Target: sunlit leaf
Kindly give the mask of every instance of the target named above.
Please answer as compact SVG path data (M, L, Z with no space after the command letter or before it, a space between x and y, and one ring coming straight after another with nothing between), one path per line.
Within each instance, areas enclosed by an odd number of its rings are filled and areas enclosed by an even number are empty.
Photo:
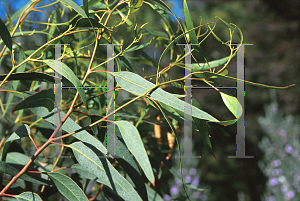
M243 109L241 105L237 99L236 97L226 94L222 92L220 92L220 93L222 97L223 101L227 107L231 112L237 119L242 115L243 111Z
M61 72L63 76L71 82L76 88L76 89L79 93L82 99L85 106L87 106L87 104L84 90L83 89L81 83L72 70L65 64L59 61L49 60L41 60L50 66L54 71L59 73ZM61 64L61 69L60 67Z
M83 9L74 2L71 0L59 0L59 1L64 3L72 8L78 13L84 17L86 18L88 17Z
M76 159L82 167L90 173L96 176L103 184L107 186L114 191L119 195L125 200L133 200L140 201L142 200L138 194L129 182L115 169L100 151L99 151L93 146L89 144L81 142L77 142L66 146L72 149Z
M136 95L140 95L155 86L154 84L146 80L140 76L134 73L121 71L122 72L115 72L114 74L116 78L116 80L121 87L127 91ZM184 108L186 103L167 92L159 88L158 88L152 92L150 96L153 99L159 101L179 110L183 112L184 112ZM218 120L207 113L191 105L192 109L192 116L196 117L200 119L203 119L215 122L218 122Z
M226 56L228 57L225 57L221 59L216 60L206 63L192 63L191 66L191 71L193 72L203 70L209 70L209 65L210 67L210 68L214 68L224 64L229 60L230 56ZM234 55L233 56L233 57L237 55L236 54Z
M186 24L187 26L187 30L190 30L194 28L193 24L188 7L186 0L184 0L183 3L184 12ZM194 30L190 32L189 33L189 34L192 44L199 44L195 31ZM201 45L196 45L191 47L193 48L204 57L205 57L205 52L203 50L200 46Z
M13 73L9 76L7 80L9 81L16 80L33 80L45 82L50 83L55 83L55 76L50 75L45 73L37 72L32 72L28 73ZM68 86L75 86L73 85L64 77L62 77L62 83L63 83ZM0 81L4 80L4 78L8 75L6 74L0 74Z
M151 165L149 161L148 156L145 149L139 133L135 126L134 126L130 123L126 121L115 121L115 123L118 127L118 131L117 129L116 132L120 132L129 150L134 156L140 165L149 181L154 184L154 176Z

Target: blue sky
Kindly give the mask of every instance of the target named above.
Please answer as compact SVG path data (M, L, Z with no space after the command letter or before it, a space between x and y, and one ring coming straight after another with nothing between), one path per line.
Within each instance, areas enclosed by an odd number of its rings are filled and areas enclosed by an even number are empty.
M0 0L0 18L4 21L6 21L6 16L4 6L8 11L8 7L7 2L9 2L10 3L13 10L15 12L27 4L30 0L9 0L3 1L5 0ZM170 3L166 3L171 6L171 8L175 14L178 18L184 19L184 16L182 8L182 0L169 0ZM47 0L43 0L39 5L44 5L49 3L51 1ZM79 5L81 6L82 4L82 0L72 0L75 2ZM174 20L176 19L171 14L171 19ZM45 14L38 13L38 14L43 15ZM56 0L52 1L53 2ZM41 10L43 10L42 8Z

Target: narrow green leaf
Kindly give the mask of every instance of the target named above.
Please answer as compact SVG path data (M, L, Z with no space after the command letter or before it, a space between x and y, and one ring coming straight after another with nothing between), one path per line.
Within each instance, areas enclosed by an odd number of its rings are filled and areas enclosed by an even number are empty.
M2 172L10 175L15 176L21 171L24 166L22 165L13 164L2 162L4 161L0 161L0 172ZM29 173L25 173L20 176L20 179L24 179L23 180L38 184L47 185L52 185L53 183L51 181L41 178L41 176L37 174Z
M36 72L32 72L28 73L13 73L9 76L7 80L9 81L16 80L33 80L45 82L50 83L55 83L55 76L50 75L46 73ZM75 86L73 85L64 77L62 77L62 81L65 85L70 86ZM4 78L8 75L6 74L0 74L0 81L4 80ZM19 69L18 67L17 70Z
M80 142L76 142L72 144L66 146L72 149L76 159L82 167L92 174L96 176L103 184L107 186L114 191L119 195L125 200L133 200L137 201L142 200L138 194L127 180L114 168L101 152L100 152L93 146L86 143Z
M205 146L209 152L211 154L216 158L212 150L212 147L211 142L209 136L208 130L208 126L204 120L196 119L198 118L193 118L194 121L199 131L198 131L200 134L200 136ZM193 98L192 99L192 105L200 109L201 109L201 107L198 101Z
M124 52L124 53L132 51L135 51L143 48L149 45L150 43L151 45L152 39L147 43L143 44L135 45L132 47L131 47L125 51Z
M117 131L115 132L120 132L129 150L134 156L140 165L149 181L154 184L154 176L150 162L143 143L136 127L134 126L130 123L126 121L115 121L115 123L118 127Z
M145 185L146 185L144 179L139 171L137 171L129 164L124 160L121 158L117 158L118 163L119 163L127 174L124 176L127 181L134 187L142 199L144 201L148 201L148 197L147 192Z
M124 140L120 135L116 134L115 141L115 155L124 158L120 158L120 160L125 160L131 167L135 169L135 171L139 173L140 175L140 171L137 166L135 162L129 152L127 146L126 148ZM119 159L119 158L116 159L120 162ZM123 167L122 163L120 163Z
M137 122L136 123L135 127L137 128L139 124L145 116L149 110L150 108L149 104L144 110L142 114L139 118Z
M19 110L33 107L37 107L42 106L47 108L49 110L47 111L52 111L54 107L54 92L52 88L47 89L41 90L36 93L32 95L27 97L14 105L11 111L11 114L15 111Z
M218 18L227 26L233 30L237 33L240 39L242 38L242 37L239 31L228 23L222 19L220 17L216 16Z
M107 150L103 144L97 139L85 130L83 130L79 132L71 135L77 139L87 143L91 144L99 149L102 153L107 154ZM43 118L45 120L55 125L55 126L59 125L54 120L54 112L57 113L57 108L54 108L50 113L46 108L42 107L38 107L36 108L30 108L30 110L38 116ZM61 129L69 133L82 129L82 127L77 124L69 117L68 117L66 121L64 123ZM66 115L63 111L60 111L60 116L63 117Z
M13 99L13 98L15 95L15 93L9 93L8 100L7 99L5 110L2 116L2 119L5 116L9 109L12 103ZM18 63L20 64L22 62L26 59L26 56L23 49L22 48L17 46L20 52L19 53L19 59ZM16 69L17 74L19 72L24 72L26 67L26 62ZM20 81L18 80L12 82L12 89L15 91L17 91L17 88ZM20 112L20 118L22 118L22 112ZM1 75L0 78L1 80ZM4 76L3 79L5 78ZM0 62L1 64L1 60ZM9 76L8 78L10 78Z
M10 152L7 154L6 161L7 163L14 164L18 164L24 166L27 164L31 157L28 156L22 153L16 152ZM34 161L34 163L31 163L31 164L28 168L29 171L41 171L41 172L45 171L47 166L44 167L39 164L38 162ZM44 174L39 174L40 177L46 180L48 179L48 176ZM49 171L51 171L52 167L50 164L50 168L51 167Z
M11 16L11 20L13 21L18 18L20 17L23 12L23 11L27 9L35 3L34 1L29 1L27 4L17 11ZM7 20L6 24L7 26L9 22Z
M154 84L150 82L135 73L122 71L120 72L115 72L114 74L119 85L125 90L131 93L136 95L140 95L155 86ZM155 100L159 101L179 110L180 111L184 112L184 107L186 103L160 88L158 88L152 92L150 96L152 98ZM203 119L215 122L218 122L218 120L207 113L193 106L192 107L192 116L196 117L200 119Z
M146 190L147 190L148 198L149 201L164 201L164 199L154 190L152 188L145 184Z
M28 136L30 133L30 127L29 129L28 125L24 124L25 125L22 125L12 134L7 138L5 142L2 151L1 149L2 154L1 157L1 161L5 161L7 154L8 149L10 145L12 142L13 141L24 137L28 137Z
M95 20L91 18L79 18L81 19L76 19L71 22L71 23L75 28L80 27L89 27L100 28L104 28L106 30L111 31L111 30L107 28L107 27Z
M116 9L121 17L123 21L126 17L121 11L119 11L121 10ZM126 22L126 23L129 27L132 26L133 23L128 19L130 18L127 18L125 22Z
M76 89L79 93L82 99L85 106L87 107L87 104L84 90L83 90L81 83L72 70L65 64L59 61L49 60L41 60L44 62L48 65L56 72L62 72L62 76L63 76L67 79L76 87L77 87ZM59 63L58 65L54 63ZM61 64L61 70L60 68L59 64L60 66Z
M193 24L189 11L188 6L186 0L184 0L183 3L184 12L186 24L187 26L187 30L190 30L194 28ZM191 31L189 34L190 38L192 44L199 44L195 31ZM196 45L192 47L194 48L194 49L204 57L205 57L205 53L201 47L199 46L201 45Z
M79 186L69 177L63 174L55 172L48 172L47 174L54 183L58 190L63 196L69 200L76 201L88 201L88 199L85 194Z
M10 34L8 30L7 29L6 25L4 23L0 17L0 35L4 43L9 49L11 52L12 50L12 39Z
M155 31L143 29L145 31L155 36L164 37L162 38L167 38L168 40L168 36L167 33L160 31Z
M101 182L98 177L93 174L92 174L87 170L84 168L79 164L75 164L70 167L75 170L82 178L83 179L89 179L99 183L101 183Z
M6 8L4 7L6 13L7 19L8 23L9 21L10 28L10 32L12 32L14 27L13 28L13 24L8 12Z
M51 25L50 29L49 30L49 36L48 34L47 38L49 42L51 40L57 26L55 25ZM56 15L56 11L53 11L52 16L53 14L52 23L55 24L57 23Z
M78 13L82 16L86 18L88 18L88 17L83 9L74 2L71 0L59 0L60 2L64 3L72 8Z
M143 4L143 0L135 0L134 5L133 11L130 13L133 13L140 9L140 8ZM133 0L132 1L133 3Z
M236 97L226 94L222 92L220 92L221 96L223 100L223 101L227 107L231 112L237 119L242 115L243 111L243 109L241 105L237 99Z
M162 16L164 20L168 23L171 29L175 39L178 35L175 28L174 24L169 15L161 6L157 4L153 4L149 2L145 1L145 3L149 4L152 8L154 10L160 15ZM163 1L159 0L153 0L156 2L160 4L164 7L168 9L175 17L176 18L177 18L175 14L172 11ZM179 48L182 54L183 53L183 49L180 45Z
M89 5L88 0L82 0L83 4L83 7L86 15L89 17L89 11L88 10L89 6L88 3Z
M228 57L225 57L221 59L216 60L206 63L192 63L191 66L191 71L193 72L203 70L209 70L209 65L210 67L210 68L214 68L224 64L229 60L230 56L226 56ZM233 57L237 56L235 55L237 54L233 55Z
M42 200L39 195L33 192L25 192L23 193L22 193L14 197L19 201L42 201Z

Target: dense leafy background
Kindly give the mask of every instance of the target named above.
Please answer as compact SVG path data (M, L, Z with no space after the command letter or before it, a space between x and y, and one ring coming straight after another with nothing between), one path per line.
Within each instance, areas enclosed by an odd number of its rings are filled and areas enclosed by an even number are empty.
M293 151L299 149L299 145L288 141L276 140L276 136L285 132L295 137L295 141L299 141L299 129L288 129L287 125L291 128L298 123L287 124L274 128L270 134L271 124L266 125L262 120L258 120L258 116L264 116L264 105L272 101L278 101L278 110L284 113L294 115L300 113L299 100L299 60L300 56L299 45L299 1L278 2L261 0L248 2L230 1L187 1L195 27L199 25L201 15L203 19L202 23L214 21L216 15L239 26L243 32L245 39L244 43L250 43L255 45L246 47L245 58L245 74L246 80L272 85L283 86L295 83L295 87L285 90L276 90L277 98L271 98L267 89L246 85L245 105L246 109L246 155L253 155L255 159L228 159L228 156L235 154L235 126L227 126L228 137L223 135L217 130L210 130L211 140L217 160L205 149L199 137L193 136L195 147L195 155L201 155L202 159L196 160L192 167L184 167L184 175L186 180L191 182L196 186L207 187L211 190L205 192L189 191L194 199L211 200L276 200L299 200L299 184L299 171L295 173L293 178L287 174L294 165L299 162L299 154L290 150L287 145L291 145ZM200 102L202 107L214 117L222 117L222 119L230 119L230 112L224 107L221 99L214 90L198 90L193 91L193 96ZM165 166L161 169L153 165L154 171L162 171L161 176L153 188L167 200L185 198L179 182L168 172ZM144 28L151 30L164 31L162 27L157 25L161 17L148 6L143 6L135 15L143 14L144 17L130 18L131 21L139 24L150 23ZM223 46L210 36L202 45L209 61L228 56L228 49ZM46 36L37 34L33 37L26 37L26 40L16 39L15 42L21 42L24 49L34 49L47 41ZM156 69L147 65L142 65L132 61L132 68L141 75L156 74ZM157 62L164 48L162 46L156 47L152 44L144 48L146 52ZM67 60L68 64L79 77L83 75L82 66L88 66L88 60L77 63L73 60ZM26 140L17 143L13 142L14 152L24 152L20 145L25 148L26 153L29 157L34 151L29 148L30 140ZM118 32L124 34L117 36L117 40L124 39L124 45L129 45L133 38L131 32L125 32L126 26L118 27ZM47 26L24 22L22 31L43 30ZM221 38L228 38L227 26L219 23L214 32ZM281 160L280 164L289 164L281 167L281 172L266 171L268 163L277 166L276 160ZM47 16L34 12L25 19L36 21L47 21ZM2 1L10 16L20 8L8 1ZM9 73L10 57L4 57L1 63L1 73ZM138 128L142 136L148 138L152 133L154 125L148 128L140 126ZM123 112L134 114L146 105L142 104L126 108ZM271 150L272 145L295 158L291 160ZM175 171L179 169L178 160L174 156L179 153L173 153L169 162L173 163ZM116 102L120 104L128 98L129 94L120 92ZM22 85L18 88L18 92L30 89L30 82L21 81ZM282 186L289 184L286 190L274 181L284 175L287 182L282 182ZM183 76L183 70L170 71L170 76L177 78ZM74 16L74 12L70 13L68 8L62 21L66 22ZM234 58L229 67L229 73L234 74L236 65ZM92 181L84 186L91 195L93 190L88 188L94 185ZM182 5L182 1L165 1L170 5ZM154 110L150 112L154 122L159 113ZM69 166L73 162L67 159L59 166ZM8 93L0 92L3 101L8 99ZM168 55L162 62L162 66L167 66L169 62ZM140 56L140 51L133 51L130 56L135 57ZM105 50L97 52L100 58L105 58ZM150 41L150 37L145 36L140 43L146 43ZM47 136L47 129L41 127L37 129ZM31 191L30 182L26 182L25 188ZM260 141L266 137L274 139L268 142ZM182 8L175 11L181 12L181 17L184 22L184 17ZM221 85L228 86L233 83L222 81ZM183 90L178 89L171 92L181 94ZM74 92L70 91L62 94L66 97ZM267 166L259 166L259 161L263 161ZM53 7L44 10L51 14ZM275 120L270 117L266 116L276 126ZM226 90L230 94L235 95L233 90ZM93 37L82 34L82 38ZM275 158L265 158L270 154ZM79 183L78 178L74 177L73 179ZM13 98L14 103L20 100ZM1 125L2 134L5 128ZM54 36L59 32L55 29ZM169 132L162 127L163 132ZM72 153L70 148L66 153ZM5 17L0 17L6 22ZM136 118L131 118L132 123ZM41 89L45 87L43 83ZM72 142L71 138L68 144ZM265 148L269 147L270 151ZM90 49L92 53L92 45Z

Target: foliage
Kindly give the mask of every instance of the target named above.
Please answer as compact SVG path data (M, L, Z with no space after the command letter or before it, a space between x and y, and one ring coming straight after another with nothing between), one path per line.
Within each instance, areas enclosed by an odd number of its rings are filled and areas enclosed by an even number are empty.
M167 12L175 13L161 0L131 0L109 1L83 0L83 6L79 6L71 0L60 0L45 6L37 7L41 0L36 0L31 2L10 18L18 19L17 23L13 25L9 16L6 24L1 20L0 24L3 47L0 53L0 59L5 65L8 73L0 75L0 91L7 93L7 98L1 99L1 144L0 183L3 187L0 195L7 199L28 200L59 200L61 196L69 200L99 200L111 198L118 200L163 200L160 190L155 189L156 183L161 178L164 164L170 173L180 180L187 199L189 198L186 188L203 191L182 177L180 144L178 140L178 133L182 130L185 102L179 98L185 95L170 93L175 88L186 90L180 82L193 75L192 81L201 81L217 90L225 104L236 119L225 121L220 121L203 110L197 100L193 99L192 103L193 129L199 132L208 150L213 153L207 130L210 124L229 125L235 123L242 113L242 109L236 98L215 88L217 84L216 78L225 79L236 82L238 80L227 75L227 65L239 49L231 46L235 32L239 38L239 43L243 43L243 35L238 26L218 18L229 30L229 39L226 43L213 32L217 22L212 22L193 27L187 2L183 3L185 23L178 20L177 28ZM183 60L186 56L183 47L175 44L186 43L201 44L210 34L230 49L230 55L224 58L208 62L201 46L192 47L193 62L191 66L192 73L181 78L173 79L168 75L171 70L185 69ZM47 22L37 22L48 27L39 31L21 32L26 23L37 23L24 20L32 12L50 6L58 7L51 14ZM163 31L154 31L146 23L137 24L137 16L144 15L139 11L148 6L163 19L162 24ZM62 110L55 106L53 92L50 84L54 82L53 72L61 72L63 86L69 86L67 93L62 99ZM151 129L154 124L154 135L160 133L158 129L166 125L155 121L155 112L160 112L170 128L167 147L161 142L159 137L153 138ZM33 37L39 34L47 35L47 42L33 48L20 46L14 39L18 37ZM115 141L116 155L111 155L107 149L105 139L105 128L109 122L115 124ZM105 98L108 76L114 76L116 81L114 101L116 102L112 113L108 113L110 104ZM113 73L106 68L109 61L105 59L106 51L101 49L99 44L119 44L114 47L114 63L116 67ZM177 143L179 153L180 172L175 172L168 160L172 154ZM156 48L164 49L157 62L145 51L154 40ZM63 53L59 61L54 61L53 44L63 44ZM119 94L123 89L137 97L120 101ZM146 76L143 64L155 70L156 74ZM52 158L54 150L57 146L60 150L58 157ZM165 56L170 56L170 64L164 68ZM108 119L114 113L117 118L112 122ZM261 84L245 82L256 86L269 87ZM61 128L63 136L55 136ZM216 67L225 64L222 68L216 72ZM14 28L8 32L7 24ZM46 86L43 90L41 82L46 82ZM27 90L20 91L19 84ZM57 112L59 121L53 117ZM62 69L55 65L61 63ZM68 8L74 12L68 13ZM155 83L150 82L155 77ZM205 32L200 34L204 27ZM92 184L92 189L87 188ZM165 156L165 152L171 155Z

